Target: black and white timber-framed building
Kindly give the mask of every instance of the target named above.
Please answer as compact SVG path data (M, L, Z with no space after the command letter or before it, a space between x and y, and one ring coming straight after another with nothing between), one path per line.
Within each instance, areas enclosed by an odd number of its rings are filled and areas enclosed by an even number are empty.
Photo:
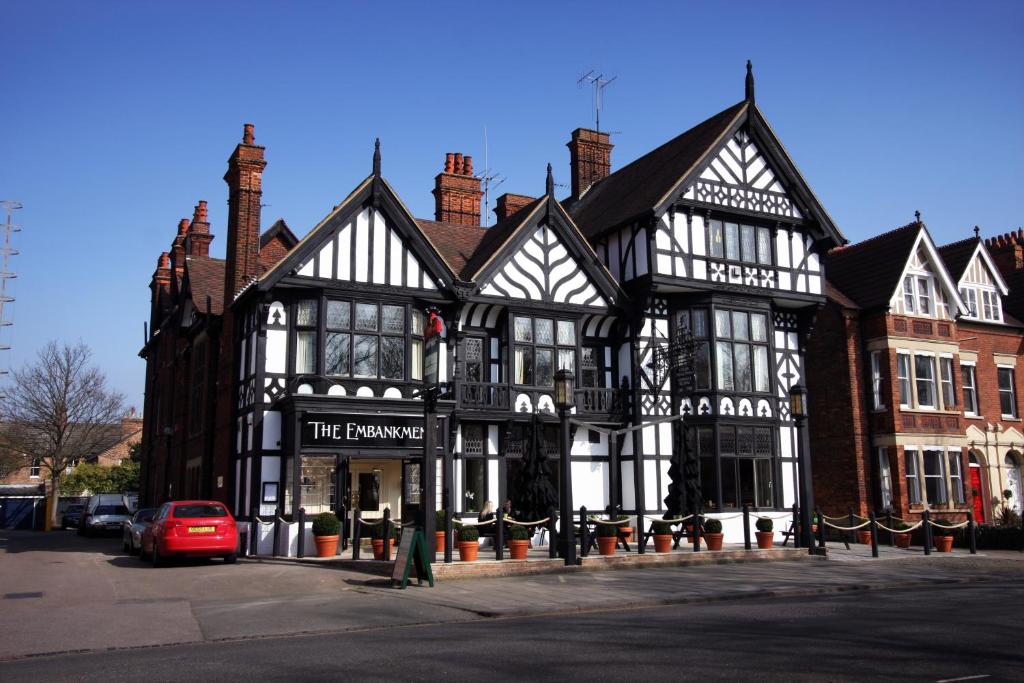
M382 174L379 146L369 176L298 242L281 222L260 236L263 148L255 145L251 125L230 160L227 261L204 271L195 262L216 260L193 249L188 225L175 241L181 264L164 255L154 279L153 333L142 353L148 363L143 495L149 504L181 494L223 498L243 520L253 512L292 519L300 505L309 514L342 508L376 518L386 508L407 519L417 510L422 444L422 334L425 311L436 308L443 320L440 373L451 389L439 402L438 459L454 458L452 507L457 516L476 516L484 501L507 501L523 451L524 427L537 412L552 423L550 458L556 459L552 376L562 367L576 374L576 419L599 427L621 429L681 413L696 432L703 509L728 516L745 504L781 515L797 498L796 434L788 412L790 386L803 380L804 347L815 311L826 301L822 254L845 241L756 107L750 68L743 100L611 174L609 134L577 128L568 144L572 163L572 196L556 201L550 167L540 196L505 195L498 199L496 226L480 227L480 179L473 175L471 158L450 153L435 183L435 220L415 219ZM661 421L618 438L611 461L607 434L597 429L575 428L572 438L573 504L601 512L615 499L627 513L664 511L668 466L681 424ZM655 365L654 356L685 328L695 339L695 385L687 393ZM208 415L207 438L188 440L176 416L172 391L194 403L189 415ZM198 301L191 271L223 273L222 308ZM210 327L219 351L202 355L202 369L191 370L198 337L180 328ZM168 376L166 347L173 334L178 373ZM295 534L287 534L280 551L295 553ZM726 523L726 536L739 533L737 525Z

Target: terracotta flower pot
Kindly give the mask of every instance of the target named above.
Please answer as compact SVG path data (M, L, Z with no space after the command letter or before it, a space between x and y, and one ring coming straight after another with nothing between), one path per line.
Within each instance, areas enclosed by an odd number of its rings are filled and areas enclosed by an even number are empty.
M857 533L857 539L859 544L869 545L871 544L872 536L871 531L858 530Z
M757 531L755 533L758 549L772 549L773 545L774 531L765 532Z
M597 538L599 550L599 554L603 556L609 556L615 554L617 538L615 537L609 537L599 536Z
M333 535L331 536L314 536L317 550L317 557L332 557L336 555L337 547L339 539L339 535Z
M633 540L635 531L635 528L631 527L625 527L623 529L625 537L625 541L630 544Z
M812 534L814 534L816 535L818 531L818 525L815 523L816 524L812 524Z
M898 533L894 535L894 540L896 547L906 549L910 548L911 539L911 535L908 533Z
M673 540L673 534L654 534L654 543L655 551L659 553L670 553Z
M444 552L445 536L446 535L444 531L435 531L436 552Z
M724 534L722 533L706 533L703 535L708 551L719 551L722 549Z
M527 552L530 542L527 538L527 540L509 540L508 543L510 559L517 560L526 560Z
M460 561L476 561L478 556L479 544L477 541L459 541L458 545Z
M953 536L934 536L934 543L938 552L951 552L953 543Z
M385 539L372 539L372 543L374 558L376 560L384 560L384 543ZM388 554L391 558L391 539L387 539L388 543Z

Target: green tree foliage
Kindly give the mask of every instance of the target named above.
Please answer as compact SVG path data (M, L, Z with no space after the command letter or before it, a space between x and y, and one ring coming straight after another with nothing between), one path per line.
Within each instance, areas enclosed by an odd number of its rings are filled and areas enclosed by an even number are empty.
M82 463L75 468L72 473L62 477L61 486L62 492L71 495L106 493L121 493L138 491L139 485L139 477L140 467L138 462L127 460L122 465L113 467L105 467L91 463Z

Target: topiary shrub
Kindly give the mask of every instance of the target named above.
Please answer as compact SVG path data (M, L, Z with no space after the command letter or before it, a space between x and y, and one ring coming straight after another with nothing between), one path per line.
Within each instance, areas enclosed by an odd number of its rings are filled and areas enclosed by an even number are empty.
M445 531L445 511L442 509L436 511L436 527L435 527L437 531Z
M526 527L516 524L514 525L510 525L509 530L509 540L524 541L529 539L530 535Z
M371 526L371 539L382 539L389 538L393 540L397 537L397 529L390 522L386 524L382 521L381 521L376 524Z
M656 535L669 535L674 534L672 524L666 521L655 521L653 524L653 533Z
M955 535L955 530L943 528L934 525L951 526L953 523L945 519L935 519L933 521L932 532L934 536L945 537Z
M770 518L763 518L759 517L756 521L755 525L758 532L773 532L773 520Z
M720 520L712 518L704 520L703 530L705 534L717 534L722 533L722 524Z
M906 524L906 522L898 521L894 524L893 528L898 531L904 531L910 528L910 525Z
M474 526L467 526L460 528L458 535L461 542L477 542L479 539L479 530Z
M616 537L620 528L621 528L619 524L606 523L602 522L597 524L596 535L599 537Z
M340 529L340 519L332 512L324 512L319 514L313 519L312 528L312 532L314 536L332 536L339 535Z

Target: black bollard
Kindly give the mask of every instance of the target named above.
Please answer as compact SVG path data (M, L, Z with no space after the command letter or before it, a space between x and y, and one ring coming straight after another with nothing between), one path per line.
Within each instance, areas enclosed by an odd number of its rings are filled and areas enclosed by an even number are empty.
M894 534L891 530L894 528L893 523L893 517L892 513L891 508L886 508L886 526L890 531L888 532L889 538L889 546L892 547L894 546Z
M795 502L792 507L792 518L791 527L794 533L794 548L802 548L801 542L802 530L800 526L799 510L798 506Z
M848 522L847 527L852 527L856 526L854 514L852 505L848 509ZM849 533L849 540L855 542L856 542L855 532L848 532L844 531L843 535L845 539Z
M504 509L499 507L495 520L497 527L495 531L496 557L497 561L503 561L503 552L505 540L504 535Z
M392 536L391 532L390 515L390 508L386 506L383 516L383 520L378 524L381 524L381 532L383 540L383 559L385 562L390 561L390 541Z
M258 507L253 505L250 512L250 524L248 536L248 556L256 556L258 552L259 526L258 515Z
M877 535L878 530L877 523L874 511L872 510L869 514L869 528L871 532L871 540L872 558L879 558Z
M273 545L273 555L279 555L280 541L280 514L275 512L274 518Z
M931 554L931 549L932 539L929 510L925 509L922 513L922 518L923 522L922 526L923 530L924 553L926 556Z
M445 507L444 526L445 537L443 550L444 554L443 562L452 564L453 558L454 533L452 516L450 508Z
M750 530L749 521L749 506L745 503L742 508L743 520L744 546L747 551L751 550Z
M347 511L347 507L343 502L338 509L338 513L340 524L341 540L339 554L348 548L349 535Z
M589 552L590 541L589 526L587 522L587 510L585 506L581 506L580 511L580 557L584 557L588 556Z
M702 519L700 515L695 512L693 518L693 552L700 552L700 540Z
M644 554L645 552L647 537L644 527L644 520L643 515L638 512L636 516L636 524L638 544L638 554Z
M354 511L354 517L352 541L352 560L360 560L360 552L362 529L361 510L358 509Z
M548 523L549 559L555 559L557 556L557 529L556 531L557 513L553 507L548 509Z
M297 557L302 559L305 555L305 508L300 508L297 515L298 538L297 541Z
M818 548L819 554L823 554L826 548L825 535L825 519L819 507L816 511L816 513L818 520Z
M967 531L969 542L969 550L972 555L977 554L976 526L972 510L967 512L968 518Z

